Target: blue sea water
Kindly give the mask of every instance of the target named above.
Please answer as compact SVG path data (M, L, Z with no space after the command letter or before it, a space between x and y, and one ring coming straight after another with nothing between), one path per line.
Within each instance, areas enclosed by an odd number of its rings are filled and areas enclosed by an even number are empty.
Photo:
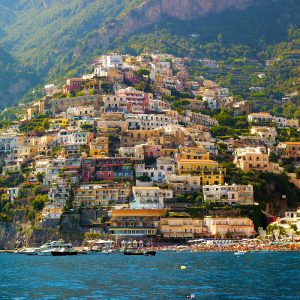
M14 299L18 300L37 299L157 299L186 299L189 295L194 294L196 299L277 299L300 299L300 253L250 253L240 256L236 256L232 253L158 253L155 257L133 256L126 256L119 254L82 255L70 257L48 257L5 254L0 254L0 299ZM188 269L180 270L181 265L185 265Z

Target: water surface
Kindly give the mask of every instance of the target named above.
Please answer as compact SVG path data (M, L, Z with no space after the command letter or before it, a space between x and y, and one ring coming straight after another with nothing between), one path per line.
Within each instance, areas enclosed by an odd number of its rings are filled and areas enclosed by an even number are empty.
M156 257L133 256L126 256L119 254L82 255L74 257L48 257L5 254L0 254L0 299L16 299L20 300L35 299L157 299L187 299L188 295L194 294L196 299L296 299L300 300L300 253L269 253L250 253L238 257L230 253L158 253ZM187 270L180 270L181 265L187 266Z

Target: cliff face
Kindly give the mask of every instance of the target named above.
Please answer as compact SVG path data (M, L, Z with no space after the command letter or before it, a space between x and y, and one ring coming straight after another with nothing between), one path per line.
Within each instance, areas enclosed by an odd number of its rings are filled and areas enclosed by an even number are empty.
M127 36L133 33L138 29L143 29L161 20L164 16L168 16L183 20L189 20L220 12L231 9L234 10L243 10L256 3L258 0L151 0L146 1L126 15L116 19L106 26L100 29L100 42L107 42L119 36Z
M162 13L164 13L170 16L178 18L182 20L192 19L200 16L204 16L208 14L213 13L220 12L227 9L245 9L250 5L254 3L254 0L162 0L158 2L160 2L161 8Z
M17 229L14 225L7 223L0 223L0 249L14 249L16 246L18 238L18 233Z

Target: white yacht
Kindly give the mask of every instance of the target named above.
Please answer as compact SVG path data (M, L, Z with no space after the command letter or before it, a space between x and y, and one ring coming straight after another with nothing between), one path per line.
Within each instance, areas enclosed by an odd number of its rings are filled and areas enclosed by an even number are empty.
M52 251L56 251L56 250L64 248L69 246L69 244L67 244L62 240L58 240L60 241L55 241L49 242L45 244L44 244L37 250L37 254L43 256L52 256Z

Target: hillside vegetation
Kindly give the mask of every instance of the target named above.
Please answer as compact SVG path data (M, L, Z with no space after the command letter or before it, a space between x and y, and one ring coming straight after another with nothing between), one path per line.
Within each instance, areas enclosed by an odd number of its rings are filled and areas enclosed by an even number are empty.
M68 76L78 75L82 70L89 68L89 63L94 55L114 50L123 53L135 54L147 51L157 51L198 58L205 57L225 61L224 68L220 68L221 72L213 77L238 92L238 96L245 97L250 96L240 87L249 76L249 71L264 71L263 65L267 56L276 56L286 45L275 45L289 38L288 33L289 28L300 28L300 20L298 15L300 4L298 0L259 1L253 0L239 0L217 1L199 0L195 1L141 0L73 0L69 1L49 0L2 0L0 12L0 43L10 58L4 56L0 58L5 68L1 69L0 82L2 89L0 100L2 106L17 101L23 92L34 87L36 83L43 84L49 80L61 82ZM11 58L18 67L15 76L23 82L18 89L11 89L4 80L13 74L7 69L11 64ZM277 78L285 88L286 77L291 84L298 75L298 71L295 67L289 74L283 71ZM242 72L235 70L243 58L258 60L259 65L244 66ZM274 82L269 84L267 78L264 83L273 89ZM274 72L281 71L279 64L274 67ZM278 87L279 95L284 94L283 87ZM235 64L227 64L232 58L236 59ZM273 76L272 69L269 76ZM283 69L286 64L283 60ZM24 70L27 76L22 75Z

